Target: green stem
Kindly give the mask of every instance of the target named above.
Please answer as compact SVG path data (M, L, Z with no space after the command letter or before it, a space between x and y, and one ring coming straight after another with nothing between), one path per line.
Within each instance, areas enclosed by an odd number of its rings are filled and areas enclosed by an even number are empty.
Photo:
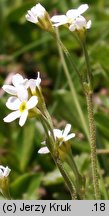
M53 125L51 117L46 107L45 101L41 91L42 90L38 89L38 92L41 104L42 109L44 113L43 118L45 118L46 124L50 123L49 124L49 128L54 140L55 140L53 130ZM46 119L47 117L47 121Z
M61 161L59 160L61 159L57 159L56 162L57 165L63 177L70 192L72 199L73 200L77 199L76 191L75 187L74 187L72 182L69 176L65 170L63 165Z
M58 37L57 43L58 41L58 43L61 47L66 56L70 63L72 67L75 71L79 77L80 79L81 85L82 83L82 79L81 75L76 66L73 62L70 54L64 45Z
M98 175L97 163L96 148L96 129L94 121L93 107L92 94L88 94L87 92L86 96L87 104L88 114L89 122L90 138L91 155L91 157L92 170L93 180L93 184L94 188L95 196L96 199L100 199L100 192L99 188Z
M96 199L100 199L100 193L98 177L98 169L97 164L96 147L96 129L94 119L93 106L93 102L92 98L93 94L92 87L92 77L90 65L88 53L87 51L85 37L82 41L80 38L80 40L83 50L85 57L86 64L87 70L87 76L86 78L88 89L84 89L87 103L88 116L89 122L90 139L91 156L91 162L92 170L93 182L95 197Z
M68 156L66 160L70 166L70 168L71 166L77 180L78 184L81 182L81 177L82 179L81 175L80 175L75 163L73 158L71 155L70 157Z
M76 178L76 186L78 194L81 199L83 199L83 194L85 190L84 191L85 185L85 180L80 174L78 170L72 155L72 153L66 157L66 162L68 163L70 167L73 171Z
M68 81L69 86L71 91L71 93L73 97L74 102L78 112L79 116L85 132L88 139L89 141L89 132L87 128L87 124L83 113L82 110L82 109L78 100L78 98L77 94L75 90L75 88L72 81L68 70L67 65L65 61L63 52L60 44L58 42L58 47L61 60L64 70L66 77Z
M55 147L55 143L54 136L52 136L52 134L53 132L48 120L40 111L41 110L36 109L38 110L33 110L36 111L36 115L38 115L43 126L49 142L48 141L47 146L50 151L52 157L59 169L64 179L71 194L72 199L76 199L77 198L76 195L76 191L71 180L70 179L69 175L66 172L64 168L62 163L61 162L59 158L58 160L55 154L54 147ZM48 130L49 129L51 133L52 131L51 136L49 135Z
M86 75L87 79L86 82L88 82L91 86L92 80L92 75L90 65L89 58L86 45L85 38L81 41L80 42L82 46L85 58L87 70L87 77Z

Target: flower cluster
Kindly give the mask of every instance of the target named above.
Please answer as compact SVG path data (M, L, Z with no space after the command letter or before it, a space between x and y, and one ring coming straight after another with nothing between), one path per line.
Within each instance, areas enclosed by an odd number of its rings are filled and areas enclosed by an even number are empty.
M86 4L82 4L81 6L76 9L72 9L67 11L66 15L61 15L53 16L51 19L51 21L55 24L52 24L56 27L59 27L57 26L68 24L70 32L71 31L72 31L84 29L89 29L91 26L91 20L90 20L87 22L85 18L80 14L82 14L88 9L88 5Z
M64 15L59 15L53 16L50 20L50 18L47 12L44 7L40 4L39 3L30 10L29 9L26 15L26 19L29 21L37 24L42 28L48 31L53 31L53 27L57 27L63 25L68 25L70 31L76 31L74 30L81 31L79 30L89 29L91 26L91 20L90 20L87 22L85 18L81 15L88 9L88 5L87 4L83 4L79 7L76 9L74 9L68 10L66 14Z
M18 118L19 118L19 125L22 126L25 124L27 117L29 113L29 110L33 109L38 103L38 98L36 94L36 89L39 88L40 88L41 78L40 80L40 75L38 72L38 76L37 79L33 79L27 80L29 79L25 79L19 74L14 75L12 79L12 84L14 85L4 85L3 87L4 91L5 91L11 95L13 95L7 100L6 105L9 109L13 111L7 116L4 119L5 122L11 122ZM29 93L29 88L31 93L30 95Z
M69 133L71 129L71 125L69 124L67 124L64 130L54 129L53 128L53 132L55 139L56 143L58 141L59 144L59 148L62 144L62 143L67 141L70 140L70 139L75 137L75 133L73 133L69 134ZM41 147L43 148L39 149L38 153L43 154L49 153L49 149L46 147ZM51 134L49 130L49 136ZM46 143L45 141L44 144Z

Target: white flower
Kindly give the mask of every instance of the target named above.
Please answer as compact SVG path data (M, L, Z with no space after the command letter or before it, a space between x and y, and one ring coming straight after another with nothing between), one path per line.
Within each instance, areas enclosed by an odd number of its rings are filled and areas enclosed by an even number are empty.
M71 125L69 124L67 124L64 130L54 129L53 128L53 132L55 139L55 140L59 140L61 146L62 142L66 142L66 141L70 140L70 139L75 137L75 133L73 133L69 134L69 133L71 129ZM46 147L42 147L38 152L38 153L43 154L49 153L49 149ZM49 135L51 135L50 131L49 130Z
M82 14L88 9L88 5L86 4L82 4L81 6L76 9L72 9L67 11L66 15L57 15L52 17L51 20L54 23L53 26L57 27L61 25L68 24L69 26L69 30L74 31L74 29L77 30L75 29L79 30L84 27L85 28L87 29L90 28L91 24L91 21L90 21L87 23L85 18L82 16L80 15Z
M34 23L38 23L39 22L38 19L39 17L41 19L45 16L46 12L45 8L39 3L37 4L33 7L32 6L31 10L28 10L26 15L26 19L31 22Z
M80 30L86 28L84 29L89 29L91 26L91 20L90 20L87 22L85 18L83 16L79 16L81 17L76 18L73 24L70 25L69 28L70 31Z
M61 142L65 142L74 137L75 137L75 133L73 133L69 134L69 133L71 129L71 125L69 124L68 123L63 131L62 129L62 131L58 129L54 129L53 131L55 139L59 139Z
M7 167L9 166L3 167L5 166L0 165L0 179L5 177L9 177L8 176L10 172L12 170Z
M23 126L25 124L28 114L29 110L33 108L37 105L38 101L38 98L36 96L32 96L28 101L28 91L22 86L20 86L20 88L18 92L17 91L18 97L13 96L8 99L6 103L6 106L11 110L13 110L13 112L9 114L9 115L4 118L4 122L7 122L8 123L13 121L18 118L20 118L19 123L20 126Z
M38 71L38 75L37 79L30 79L28 83L32 93L34 95L36 91L36 87L39 88L40 86L41 81L40 74Z
M2 89L3 87L3 90L12 95L17 95L18 90L20 87L21 86L25 86L23 87L28 88L28 79L24 79L20 74L15 74L17 75L14 75L12 79L12 84L14 85L3 85Z

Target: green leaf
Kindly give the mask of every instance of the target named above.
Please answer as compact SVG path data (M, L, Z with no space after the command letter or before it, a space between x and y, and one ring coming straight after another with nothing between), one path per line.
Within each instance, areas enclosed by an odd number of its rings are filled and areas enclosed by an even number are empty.
M62 178L61 174L58 169L55 169L55 170L49 173L45 176L44 176L43 180L43 184L46 186L52 185L59 184L63 182L63 178Z
M19 135L20 135L18 139L18 152L19 150L18 154L20 163L20 169L23 173L24 171L27 167L30 160L33 152L34 150L34 144L35 128L34 123L33 123L29 121L29 123L26 123L26 124L23 129L20 133Z
M95 116L96 124L98 128L102 134L105 138L109 139L109 116L108 116L102 112L98 112L100 113L96 113Z
M11 184L10 189L11 196L15 198L21 197L24 193L28 193L28 196L32 194L35 189L35 186L37 189L37 186L38 188L41 182L42 174L27 173L23 175L22 175L19 177Z

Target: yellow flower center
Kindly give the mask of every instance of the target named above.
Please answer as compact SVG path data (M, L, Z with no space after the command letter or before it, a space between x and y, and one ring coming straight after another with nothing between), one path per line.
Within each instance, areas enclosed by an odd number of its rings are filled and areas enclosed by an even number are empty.
M67 23L72 24L72 18L67 18Z
M24 112L27 107L26 102L25 101L21 103L19 108L20 112Z

